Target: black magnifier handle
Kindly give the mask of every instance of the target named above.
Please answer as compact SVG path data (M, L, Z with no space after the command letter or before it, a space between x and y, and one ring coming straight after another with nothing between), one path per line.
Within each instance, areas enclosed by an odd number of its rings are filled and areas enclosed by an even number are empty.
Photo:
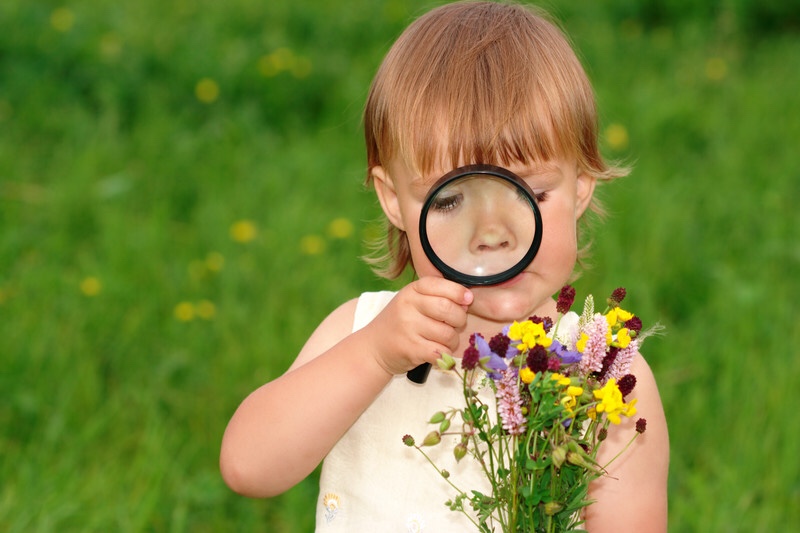
M420 384L424 384L427 380L432 366L430 363L424 363L407 372L407 378L414 383Z

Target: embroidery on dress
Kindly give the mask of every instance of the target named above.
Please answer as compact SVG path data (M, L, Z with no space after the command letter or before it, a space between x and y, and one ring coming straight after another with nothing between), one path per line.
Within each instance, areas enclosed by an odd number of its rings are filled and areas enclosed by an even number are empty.
M327 523L331 522L335 519L337 514L339 510L340 500L338 495L334 493L326 493L322 499L322 503L325 510L325 518Z
M408 533L420 533L424 530L425 523L423 519L420 515L416 514L411 514L406 521L406 525Z

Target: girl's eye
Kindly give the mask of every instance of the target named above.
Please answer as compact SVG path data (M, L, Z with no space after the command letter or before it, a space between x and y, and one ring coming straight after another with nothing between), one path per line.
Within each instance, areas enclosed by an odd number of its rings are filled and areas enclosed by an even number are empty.
M544 191L539 193L534 193L534 198L537 203L541 203L547 200L548 196L547 192ZM523 193L522 189L518 189L518 196L520 200L528 201L527 197Z
M463 199L463 195L459 194L444 196L437 196L432 203L431 206L435 211L440 211L445 212L450 211L454 209L459 206Z

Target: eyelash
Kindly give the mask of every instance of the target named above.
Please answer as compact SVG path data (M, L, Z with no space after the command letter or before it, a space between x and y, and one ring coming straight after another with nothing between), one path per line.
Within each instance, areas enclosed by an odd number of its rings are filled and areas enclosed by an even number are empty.
M548 198L548 193L546 192L542 192L540 193L536 193L534 196L537 203L541 203L547 200Z
M436 201L431 205L435 210L445 212L453 210L457 207L461 200L461 195L455 195L442 198L437 198Z

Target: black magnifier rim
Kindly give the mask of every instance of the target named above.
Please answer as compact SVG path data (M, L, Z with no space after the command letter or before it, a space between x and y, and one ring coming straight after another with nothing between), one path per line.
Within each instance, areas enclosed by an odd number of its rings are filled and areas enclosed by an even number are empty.
M538 251L542 240L542 220L540 211L533 192L524 180L508 169L492 165L476 164L456 168L443 176L434 184L427 195L420 214L419 225L419 231L422 247L426 255L433 265L442 273L445 278L469 287L495 285L511 279L520 273L531 263ZM497 177L515 185L523 192L530 204L534 214L536 228L531 246L524 256L512 267L502 272L485 276L479 276L467 274L452 268L439 258L433 249L428 238L426 223L428 212L434 199L440 190L456 180L474 175L487 175Z

